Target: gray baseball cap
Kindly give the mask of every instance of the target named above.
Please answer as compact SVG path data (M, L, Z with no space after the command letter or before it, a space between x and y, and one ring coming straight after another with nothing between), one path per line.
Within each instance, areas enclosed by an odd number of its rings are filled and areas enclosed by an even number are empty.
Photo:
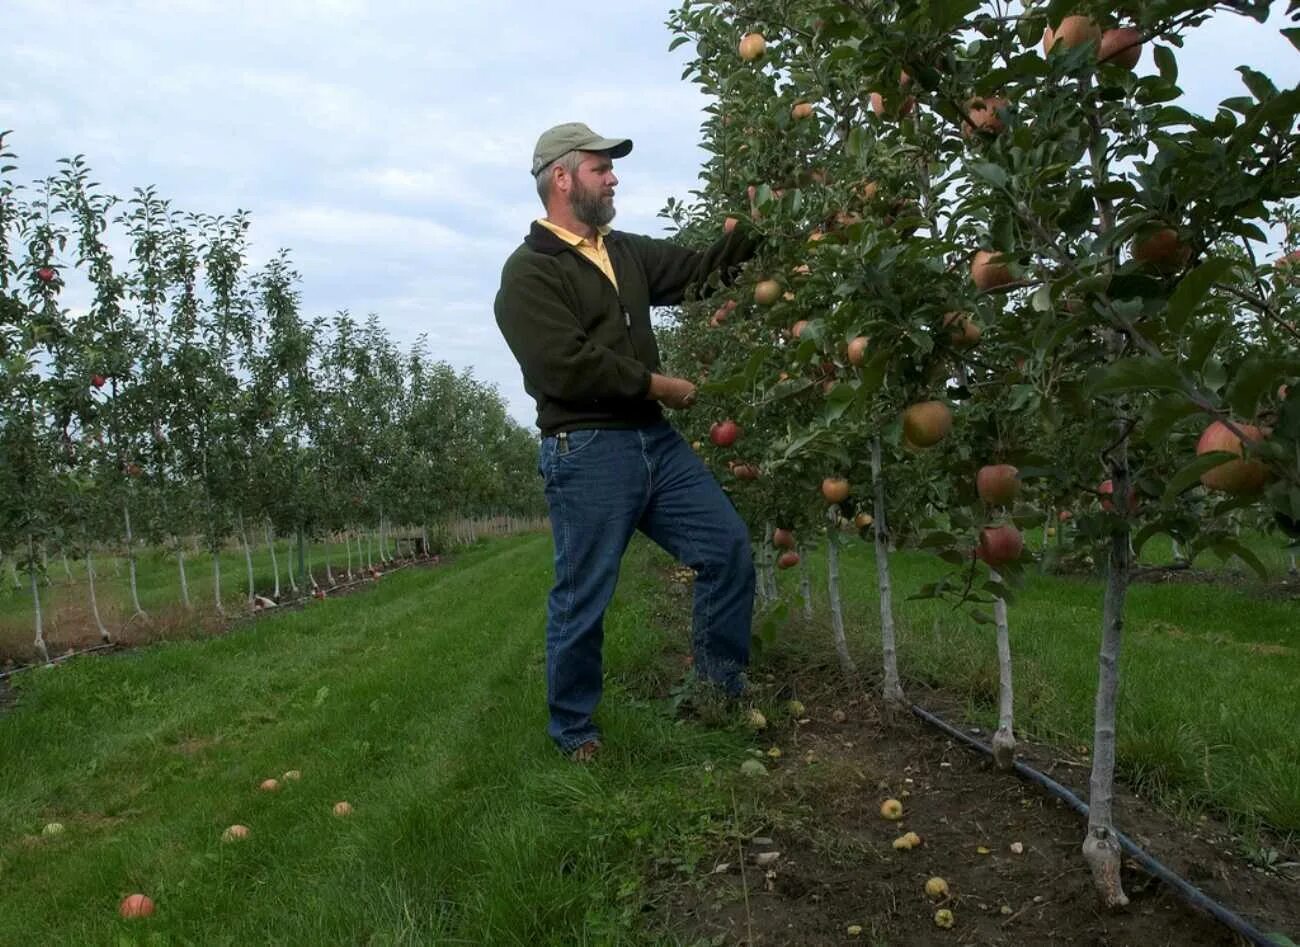
M535 148L531 172L534 177L549 164L570 151L577 150L608 153L612 159L622 158L632 151L633 143L629 138L605 138L597 134L585 124L575 122L558 125L547 130L540 137Z

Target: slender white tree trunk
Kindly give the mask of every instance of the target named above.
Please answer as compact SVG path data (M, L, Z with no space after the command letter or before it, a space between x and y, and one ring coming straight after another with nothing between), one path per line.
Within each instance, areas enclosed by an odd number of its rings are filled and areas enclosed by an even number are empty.
M178 539L177 557L180 586L182 601L184 608L188 611L192 611L192 604L190 599L187 574L185 564L185 553L184 544Z
M250 545L246 528L240 512L238 516L238 526L240 531L243 548L245 552L248 593L247 599L250 609L255 603L256 598L253 563Z
M350 582L353 578L352 561L352 550L350 542L350 536L349 531L344 530L343 535L345 546L347 560L346 573L346 577Z
M215 608L218 613L224 617L226 615L222 602L221 579L220 550L214 547L212 554L214 583L213 590Z
M871 462L874 494L874 541L878 578L881 620L881 634L884 676L882 691L885 700L894 703L904 703L905 699L897 666L895 631L892 607L892 587L889 566L884 484L883 480L880 438L876 437L872 442L872 458Z
M1093 761L1090 783L1088 831L1082 846L1083 857L1092 872L1094 883L1104 907L1117 908L1128 904L1121 882L1122 851L1113 821L1113 790L1116 747L1116 717L1119 680L1118 666L1122 636L1125 600L1131 567L1131 535L1126 517L1122 528L1111 537L1103 611L1102 641L1099 658L1099 677L1095 708ZM1115 498L1127 498L1129 487L1126 445L1121 444L1111 472Z
M36 563L34 539L29 533L29 564L30 586L34 604L34 617L35 645L43 661L49 663L50 659L44 636L43 616L38 578L38 568Z
M1172 540L1172 549L1175 562L1182 563L1186 561L1186 556L1185 551L1177 539L1176 538Z
M319 586L314 577L311 561L310 552L310 542L304 537L304 550L306 579L308 584L313 591L318 590Z
M292 539L286 550L285 562L286 566L286 574L291 592L296 593L299 591L296 583L296 579L292 563L293 554Z
M129 506L124 500L123 505L130 587L135 616L148 617L140 605L138 594L137 573L132 527L129 512Z
M842 671L847 676L854 675L856 667L848 648L845 631L839 585L838 524L838 509L835 505L827 508L828 525L827 530L827 583L829 604L832 622L833 640Z
M337 587L337 580L333 574L328 554L327 552L325 564L325 569L328 583L331 588Z
M366 566L368 571L373 570L372 537L368 529L366 532Z
M73 579L66 551L61 549L60 553L62 559L62 563L67 582L71 583Z
M274 581L273 600L279 602L281 594L280 574L278 568L278 561L276 553L274 537L269 519L265 524L266 541L270 552Z
M996 626L999 673L999 726L992 739L995 762L1001 769L1010 769L1014 763L1016 747L1013 723L1013 692L1012 663L1009 636L1009 626L1006 602L999 596L994 603L994 611ZM992 571L993 580L1001 581L1001 577L996 571Z
M807 561L807 547L800 543L796 549L800 557L799 567L800 571L800 593L803 605L803 614L806 620L810 620L814 617L812 599L811 573Z
M23 586L18 571L16 558L11 558L9 562L9 566L14 589L20 591Z
M92 553L87 548L86 557L86 568L88 580L89 596L94 620L101 639L105 643L109 643L111 638L101 618L97 603L94 566Z
M46 586L52 585L52 581L50 577L49 570L47 548L43 541L39 546L41 557L41 579Z
M1293 575L1297 574L1300 570L1297 566L1297 555L1294 551L1290 553L1290 560L1289 573Z

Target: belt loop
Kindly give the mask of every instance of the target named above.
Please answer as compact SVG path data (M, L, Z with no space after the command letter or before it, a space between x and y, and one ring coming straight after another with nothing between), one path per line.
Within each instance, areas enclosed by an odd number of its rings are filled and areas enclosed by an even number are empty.
M557 439L557 451L561 454L567 454L569 451L568 437L567 432L560 432L556 435Z

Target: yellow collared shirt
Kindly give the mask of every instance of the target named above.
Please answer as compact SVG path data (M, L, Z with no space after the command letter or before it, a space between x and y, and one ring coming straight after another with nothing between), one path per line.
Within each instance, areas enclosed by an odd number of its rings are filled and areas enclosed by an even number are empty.
M573 247L602 271L617 290L618 284L609 254L603 237L611 230L608 226L600 228L593 239L585 239L558 225L544 218L537 221L566 243Z

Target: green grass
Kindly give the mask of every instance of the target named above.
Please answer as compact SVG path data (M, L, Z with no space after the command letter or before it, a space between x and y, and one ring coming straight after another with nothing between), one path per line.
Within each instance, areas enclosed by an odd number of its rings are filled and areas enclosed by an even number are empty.
M741 758L747 739L739 732L676 725L661 706L628 692L659 674L668 630L650 611L656 584L644 546L630 562L607 627L609 680L603 718L610 751L598 768L582 769L562 759L545 736L542 625L552 566L549 537L537 534L478 547L437 571L411 570L384 579L371 591L271 617L217 640L173 642L105 659L86 659L19 677L18 702L0 721L0 759L9 760L0 772L0 943L111 943L119 933L141 927L116 918L118 898L137 889L155 897L160 909L146 927L170 943L605 943L619 939L636 921L645 864L660 854L691 864L725 828L732 803L706 761ZM300 768L303 779L274 796L256 791L261 778ZM253 829L250 842L223 846L219 833L236 821ZM52 819L68 826L60 837L32 839ZM356 807L351 819L335 819L330 807L345 798Z
M667 615L655 566L665 559L642 542L633 547L607 625L606 758L590 769L562 761L545 736L542 627L552 565L549 537L536 534L475 546L439 569L396 572L365 592L270 616L217 638L178 641L19 675L15 705L0 717L0 943L142 943L148 931L160 943L440 943L563 944L644 942L640 913L652 872L684 878L755 815L768 790L731 795L733 773L752 742L744 729L678 723L656 694L671 681L662 651L685 638ZM1300 704L1300 647L1294 602L1264 601L1245 589L1183 584L1133 588L1121 670L1120 756L1123 774L1168 804L1192 812L1209 807L1287 831L1300 830L1300 755L1293 713ZM1011 611L1020 727L1069 747L1090 743L1101 586L1095 579L1030 576ZM905 600L939 568L929 555L905 551L893 558L903 671L912 696L924 702L929 682L966 698L972 719L989 724L997 686L992 633L939 603ZM878 666L876 578L869 546L854 542L841 560L852 644L864 668ZM820 621L784 629L783 657L827 653L829 637ZM143 925L116 918L119 897L135 890L156 898L159 914ZM304 778L274 796L256 791L261 778L299 768ZM236 821L252 827L250 842L223 846L219 833ZM356 807L350 820L331 817L331 805L344 798ZM61 836L41 838L41 826L56 819L68 828Z
M1300 833L1300 731L1295 722L1300 696L1300 602L1261 598L1257 584L1134 584L1128 594L1126 628L1120 661L1119 764L1124 779L1187 815L1213 808L1235 818L1243 831L1264 824L1286 833ZM1010 610L1017 726L1033 736L1070 747L1091 745L1102 586L1096 577L1044 577L1031 569ZM997 673L994 632L939 601L908 601L908 596L940 574L943 566L928 554L908 550L891 556L902 674L915 682L945 687L966 699L970 718L987 726L996 726ZM854 541L841 561L851 643L863 667L879 668L879 617L874 556L868 544ZM1155 562L1170 562L1168 550L1154 547L1143 558ZM825 563L816 555L811 566L819 576ZM924 701L924 687L913 687L911 696ZM1197 561L1197 568L1213 568L1214 560ZM822 587L814 594L821 608ZM793 576L783 578L793 591Z

